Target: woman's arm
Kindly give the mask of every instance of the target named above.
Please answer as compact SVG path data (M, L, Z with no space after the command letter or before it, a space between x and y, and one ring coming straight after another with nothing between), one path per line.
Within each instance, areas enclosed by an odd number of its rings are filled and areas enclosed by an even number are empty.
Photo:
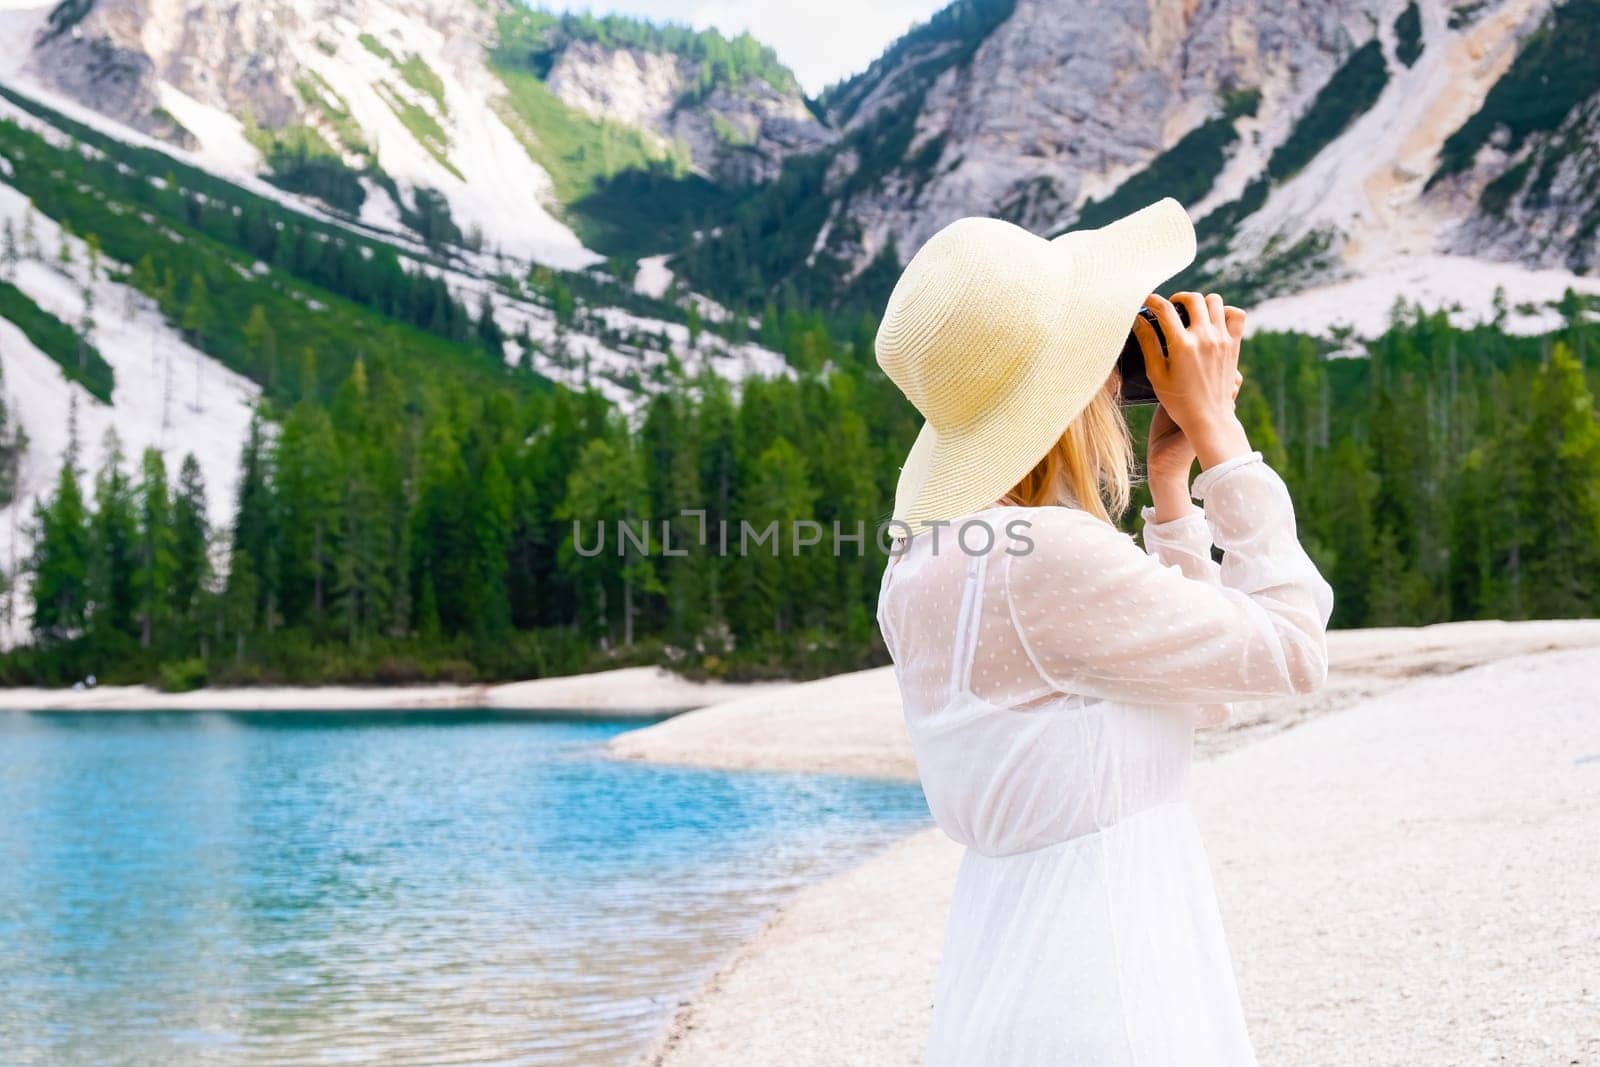
M1219 571L1220 585L1168 566L1135 545L1125 533L1075 508L1040 508L1028 535L1033 549L1009 558L1004 584L1013 625L1034 668L1055 690L1142 703L1221 702L1316 690L1326 678L1327 663L1325 629L1332 607L1332 591L1298 542L1291 500L1281 478L1253 452L1208 469L1195 480L1195 496L1205 501L1204 519L1225 555Z
M1156 507L1145 507L1141 513L1144 520L1141 537L1146 552L1163 564L1177 568L1188 577L1217 585L1221 584L1219 564L1212 558L1212 535L1203 511L1189 502L1188 512L1183 517L1162 522L1156 519Z
M1204 511L1194 506L1186 470L1175 480L1160 479L1152 467L1150 482L1155 503L1142 509L1141 537L1147 552L1165 564L1177 567L1189 577L1221 585L1220 567L1212 557L1213 539ZM1234 465L1263 459L1260 451L1249 451L1236 456L1211 469L1211 482ZM1181 496L1181 505L1171 502L1174 495Z

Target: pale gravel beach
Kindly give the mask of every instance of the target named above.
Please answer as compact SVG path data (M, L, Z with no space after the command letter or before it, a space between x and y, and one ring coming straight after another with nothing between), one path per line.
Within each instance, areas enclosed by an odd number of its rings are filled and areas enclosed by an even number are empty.
M761 692L613 738L608 750L619 758L744 770L822 771L915 780L917 773L892 668L879 668ZM1236 705L1233 718L1224 728L1201 731L1197 744L1205 755L1225 751L1428 675L1447 674L1506 657L1567 648L1600 648L1600 620L1506 622L1492 621L1450 623L1414 628L1384 628L1330 632L1330 674L1323 690L1309 696Z
M496 685L273 687L208 688L180 694L165 693L147 686L102 686L80 690L22 688L0 689L0 710L138 711L143 710L306 711L444 709L542 710L592 714L597 717L653 716L707 706L789 688L781 683L692 682L658 667L635 667L568 677L555 677Z
M1242 707L1232 727L1203 734L1194 790L1254 1043L1263 1065L1455 1064L1600 1065L1600 694L1600 621L1504 622L1334 633L1329 686L1309 698ZM935 828L907 837L857 868L798 893L677 1012L640 1062L655 1067L745 1065L920 1065L949 900L961 849ZM790 746L800 737L814 769L907 774L883 700L882 672L863 672L847 713L821 703L829 691L843 698L852 687L838 678L767 697L775 712L798 720L776 734L760 701L734 702L619 736L611 745L621 756L736 767L802 769ZM885 743L875 761L864 725L849 716L870 714ZM760 738L787 750L760 756Z

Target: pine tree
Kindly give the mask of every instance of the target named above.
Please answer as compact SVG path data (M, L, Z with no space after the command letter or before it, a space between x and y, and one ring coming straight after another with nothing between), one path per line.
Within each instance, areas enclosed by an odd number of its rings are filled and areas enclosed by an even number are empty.
M643 470L625 434L614 431L586 443L570 475L564 499L556 517L564 524L560 552L561 566L586 592L580 600L580 615L593 635L602 636L610 632L611 600L614 592L622 602L622 644L632 644L637 595L660 590L651 559L635 543L651 535L641 527L647 508ZM606 548L596 555L584 556L577 551L579 537L585 550L593 549L601 537ZM619 522L632 531L632 539L622 538Z
M261 618L260 605L265 598L260 587L259 575L261 567L248 550L236 546L232 551L223 602L226 631L233 635L235 644L235 663L242 666L245 660L247 639L257 631Z
M493 303L487 290L482 296L477 319L477 335L480 342L499 359L503 358L504 334L495 319Z
M475 629L483 637L501 636L510 626L506 576L512 527L512 487L498 455L491 455L478 484L472 522L472 547L474 554L467 608Z
M277 511L282 520L278 541L281 548L281 609L287 625L307 623L318 629L323 624L328 606L328 594L334 580L335 538L340 528L339 505L344 487L337 438L327 409L302 402L286 417L272 457Z
M417 632L422 639L431 643L437 640L442 632L442 625L440 620L436 587L431 570L425 566L420 581L417 616Z
M8 216L5 220L3 226L3 236L0 236L0 265L3 265L4 277L8 280L14 280L20 258L15 229L12 219Z
M139 543L135 585L138 604L140 642L141 648L149 648L156 638L158 629L164 629L171 620L172 597L171 588L176 577L177 559L177 531L163 457L158 450L147 448L142 456L141 479L138 489L139 512L138 517Z
M131 280L131 290L147 294L153 298L157 296L160 284L154 262L151 256L147 253L140 257L134 267Z
M93 346L92 338L95 327L94 310L94 289L86 284L79 292L82 305L82 311L76 331L78 354L78 369L81 377L87 381L88 369L88 358Z
M1373 523L1372 504L1376 489L1376 478L1368 469L1364 450L1353 439L1346 437L1334 449L1329 496L1341 502L1330 523L1330 540L1335 562L1328 580L1334 591L1334 614L1340 626L1366 626L1371 615L1373 552Z
M172 572L168 610L174 619L191 626L199 617L201 595L210 580L211 570L209 554L210 533L203 477L195 455L186 454L180 468L177 491L172 503Z
M529 333L525 322L518 339L519 345L519 352L517 367L520 372L530 376L536 373L534 358L535 354L539 349Z
M279 525L273 489L272 458L262 414L258 409L252 419L242 453L227 584L229 627L239 633L244 589L251 595L251 621L244 629L252 632L258 623L270 630L276 609L277 533Z
M27 566L32 576L32 630L40 641L62 640L81 632L86 622L89 600L90 542L89 515L79 482L76 443L72 443L63 458L54 493L47 503L36 505L33 554Z
M124 290L124 316L131 319L138 307L137 297L142 293L156 300L159 287L159 282L153 260L147 252L135 264Z
M688 342L691 349L696 348L703 328L703 322L699 307L695 300L691 297L688 301L685 313L688 333Z
M1467 453L1453 482L1450 504L1449 527L1450 531L1447 582L1450 619L1469 619L1488 617L1500 612L1497 564L1509 548L1510 527L1497 521L1503 513L1503 487L1497 484L1498 467L1492 463L1484 447L1478 447Z
M864 645L871 641L874 627L868 609L881 571L874 543L880 508L874 474L879 465L879 455L872 447L870 431L861 413L854 377L840 372L831 379L832 388L820 398L821 406L818 416L822 425L833 425L827 462L816 465L818 519L824 523L824 542L814 551L827 602L840 608L849 641ZM841 540L860 532L864 538L859 545ZM834 523L838 524L841 542L834 553Z
M314 399L319 393L318 361L315 350L308 346L301 349L297 369L298 399L303 400Z
M191 342L202 348L212 323L212 313L208 288L202 275L196 273L192 275L187 297L181 319L181 328Z
M1530 535L1525 559L1531 593L1528 608L1538 617L1580 617L1600 611L1600 425L1596 421L1594 400L1585 383L1583 369L1564 342L1557 342L1535 384L1533 406L1522 449L1528 474L1522 485L1522 509Z
M38 260L42 258L42 251L37 234L37 214L31 199L25 211L22 233L22 253L27 259Z
M248 353L249 366L262 386L270 391L275 384L277 365L277 337L262 306L258 304L253 306L242 330Z
M1383 526L1378 533L1373 555L1372 574L1368 592L1369 624L1379 626L1409 625L1418 621L1416 603L1411 594L1411 588L1418 577L1408 561L1401 553L1394 530Z
M90 594L91 600L90 628L99 638L135 634L138 600L135 583L138 555L139 535L133 484L123 466L125 457L115 429L107 431L102 447L103 461L95 480L95 507L90 526L91 538Z
M99 282L101 275L102 252L100 240L96 234L90 233L84 238L87 252L88 284L90 289Z
M570 288L558 281L553 284L553 307L558 322L565 324L570 324L575 316L576 308L576 301Z
M462 487L468 484L468 470L456 436L442 419L427 429L423 447L419 494L412 523L413 573L418 576L419 624L432 626L426 612L431 611L437 619L439 632L450 636L473 628L464 595L471 585L470 570L473 557L470 509Z
M756 547L752 541L737 573L742 582L738 617L742 619L742 630L753 635L782 639L792 628L815 589L811 579L811 557L798 555L792 539L796 521L814 520L817 496L804 457L786 437L778 437L758 456L744 484L740 512L760 533L776 522L777 542Z
M162 280L154 295L159 309L170 318L179 312L177 304L177 282L174 270L169 265L163 273Z
M17 526L21 507L16 502L16 497L21 488L21 463L29 448L29 440L24 427L18 423L14 428L0 455L0 486L6 504L15 504L10 509L11 551L6 564L10 579L4 601L4 616L7 627L14 626L16 621L17 577L21 568L17 557L19 534Z
M346 454L343 496L339 506L341 529L335 561L335 583L333 592L346 640L355 645L371 632L375 621L387 612L392 591L387 570L390 539L385 537L386 515L382 494L373 472L384 463L379 451L369 446L357 448L355 454Z
M1432 519L1437 512L1438 486L1429 424L1427 396L1400 367L1414 365L1420 358L1408 340L1402 339L1400 354L1387 358L1397 366L1386 368L1379 362L1374 369L1400 380L1378 385L1371 420L1370 460L1377 478L1373 507L1374 547L1383 548L1386 533L1394 555L1381 561L1392 568L1391 580L1379 590L1396 610L1373 618L1375 624L1391 624L1433 618L1438 609L1444 562L1441 542Z

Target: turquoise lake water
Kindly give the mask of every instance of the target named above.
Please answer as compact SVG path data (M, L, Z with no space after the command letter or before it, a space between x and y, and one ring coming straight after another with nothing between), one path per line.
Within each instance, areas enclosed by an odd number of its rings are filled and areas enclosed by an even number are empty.
M614 762L600 755L606 738L640 724L565 722L501 713L287 714L0 713L0 1061L9 1064L627 1064L686 996L798 886L845 868L930 820L917 786L832 776L722 773Z

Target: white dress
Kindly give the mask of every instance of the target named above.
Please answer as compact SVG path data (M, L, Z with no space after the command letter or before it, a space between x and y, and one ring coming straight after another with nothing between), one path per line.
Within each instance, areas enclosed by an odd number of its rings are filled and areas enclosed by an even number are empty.
M1290 497L1280 477L1253 451L1201 472L1192 489L1206 510L1158 525L1146 508L1143 552L1128 535L1075 507L994 507L938 531L921 532L885 570L877 615L895 666L924 792L938 826L965 847L948 921L925 1062L932 1067L1205 1067L1255 1064L1204 852L1187 799L1194 727L1226 719L1226 702L1316 689L1326 679L1326 629L1333 593L1299 544ZM957 546L956 530L973 519L981 523ZM1212 539L1225 553L1220 566L1211 559ZM1007 535L1018 520L1028 523L1020 538Z

